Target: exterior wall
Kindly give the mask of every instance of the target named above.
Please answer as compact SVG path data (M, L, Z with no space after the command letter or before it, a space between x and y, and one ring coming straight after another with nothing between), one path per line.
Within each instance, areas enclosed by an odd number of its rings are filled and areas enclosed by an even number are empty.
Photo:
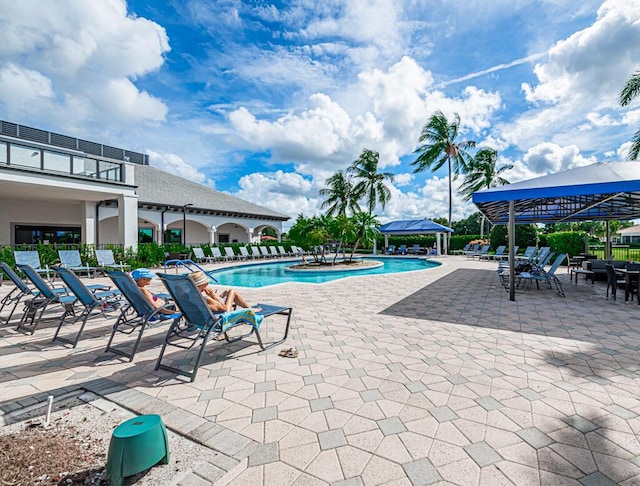
M14 224L35 224L69 226L78 226L82 228L82 234L86 233L84 214L84 204L80 202L67 203L57 202L54 205L49 202L42 202L34 201L27 204L23 201L0 200L0 244L14 244Z

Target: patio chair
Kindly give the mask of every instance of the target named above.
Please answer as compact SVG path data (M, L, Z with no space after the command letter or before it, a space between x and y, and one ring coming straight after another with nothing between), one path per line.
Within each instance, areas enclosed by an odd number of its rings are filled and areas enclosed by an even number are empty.
M268 248L270 253L273 258L279 258L280 256L280 255L276 246L269 246Z
M530 261L532 257L536 254L537 248L534 246L528 246L525 250L523 254L524 255L516 256L516 260L521 261L519 260L523 260Z
M267 349L285 341L288 336L292 312L292 308L262 304L257 305L262 309L257 313L250 309L241 309L230 312L216 313L211 311L192 278L187 275L177 275L159 274L160 278L166 287L183 316L183 320L175 320L171 325L168 331L158 359L155 368L170 371L189 378L193 382L195 378L208 340L211 335L224 337L227 342L234 342L244 338L254 333L261 349ZM162 360L168 345L187 350L200 346L191 371L162 364ZM286 325L283 338L265 345L260 334L259 329L263 319L276 313L287 317ZM233 338L229 338L228 332L235 327L242 325L249 326L250 332Z
M284 247L285 246L277 246L277 248L281 257L287 257L291 256L291 253L287 252Z
M453 250L451 253L454 255L466 254L464 253L470 250L470 243L468 243L460 250Z
M121 262L116 264L113 252L110 248L105 250L95 250L98 266L101 267L103 274L105 270L114 269L124 271L130 270L130 265Z
M563 297L565 296L561 283L555 273L557 269L568 256L565 252L559 255L547 271L542 271L522 272L520 275L521 278L535 281L539 288L538 282L544 282L550 289L554 287L557 292Z
M91 274L94 277L99 268L90 266L86 263L82 262L79 250L58 250L58 255L59 253L61 267L71 270L75 273L83 272L87 274L88 278Z
M612 264L606 264L605 266L607 274L607 284L606 297L608 300L610 290L613 300L617 300L617 291L618 287L626 289L626 284L625 279L617 274ZM631 296L633 300L633 293Z
M34 268L28 265L17 265L18 268L34 286L37 290L37 294L32 291L34 298L25 301L25 305L24 312L16 330L21 331L26 331L33 335L38 327L44 313L51 304L59 304L64 308L64 312L63 316L73 312L73 304L75 301L75 297L67 295L69 289L60 287L56 288L52 288L40 275Z
M496 257L501 258L504 254L504 252L506 248L506 245L500 245L496 250L495 254L487 254L479 256L479 259L493 260Z
M115 310L121 305L120 292L116 290L98 291L92 292L80 279L72 270L62 267L52 267L58 277L60 277L74 296L70 296L73 300L71 305L70 312L65 312L61 318L59 324L53 337L52 341L60 341L70 344L75 348L79 340L89 318L97 317L102 315L106 312ZM69 338L58 335L65 324L72 325L81 322L80 328L74 336ZM67 323L67 316L72 316L71 320Z
M0 262L0 270L14 283L15 287L0 300L0 313L1 315L5 307L13 305L11 311L6 319L0 318L0 324L3 320L7 323L9 323L18 305L23 298L28 297L36 297L36 295L26 284L13 270L9 265L4 262Z
M407 254L407 248L406 244L403 244L399 246L400 247L396 250L396 254L405 255Z
M258 247L263 258L270 258L271 256L271 255L268 250L267 247L263 246L260 246Z
M254 246L251 246L250 248L251 252L251 256L255 259L259 259L263 258L263 256L259 250L258 247Z
M413 244L411 248L408 249L408 253L412 254L417 255L422 253L422 251L419 244Z
M170 304L166 304L158 309L154 308L133 279L128 273L117 271L106 271L108 275L114 283L127 303L122 309L114 325L104 352L111 352L127 358L132 361L135 355L144 331L148 325L155 323L162 323L179 319L182 315L178 312L170 314L163 313L163 309L169 308ZM129 335L135 332L139 333L129 353L118 347L112 345L116 333Z
M395 252L395 245L389 245L384 252L386 254L394 254Z
M474 254L478 253L478 252L480 248L480 244L475 244L470 248L472 249L465 250L464 249L463 254L467 256L469 259L469 256Z
M14 255L16 266L23 265L27 265L31 267L39 274L46 274L47 280L50 280L50 272L53 273L47 264L43 268L40 261L39 253L34 250L29 250L27 251L13 251Z
M212 247L211 250L214 261L219 261L226 260L226 256L222 255L221 251L219 247Z
M483 245L479 251L475 253L472 253L466 256L470 259L473 259L477 257L479 260L484 257L487 253L490 247L490 245Z
M194 247L192 250L194 254L196 261L201 262L209 263L214 262L216 261L215 257L205 255L203 249L200 247Z
M244 260L248 260L250 257L253 258L255 258L251 255L250 255L247 249L247 247L239 247L240 254L239 258Z
M238 258L234 251L232 247L225 247L224 249L225 253L224 256L226 261L232 261Z

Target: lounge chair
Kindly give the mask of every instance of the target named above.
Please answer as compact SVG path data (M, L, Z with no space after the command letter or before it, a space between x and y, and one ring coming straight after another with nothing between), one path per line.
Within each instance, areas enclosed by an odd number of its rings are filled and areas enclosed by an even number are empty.
M57 250L60 258L60 263L62 267L71 270L75 273L83 272L87 274L88 278L91 274L95 279L96 272L100 269L97 267L92 267L87 263L83 263L81 259L80 252L77 250Z
M530 262L536 253L537 249L535 246L528 246L525 250L523 255L517 256L516 254L516 261L520 262L522 261L526 262Z
M201 262L209 263L214 262L216 261L216 257L210 256L205 255L203 249L200 247L194 247L192 250L194 254L196 261Z
M249 253L247 249L247 247L239 247L240 254L239 258L244 260L248 260L250 257L253 258Z
M521 278L535 281L539 288L539 282L544 282L550 289L554 287L557 292L563 297L566 297L560 281L555 274L557 269L568 256L565 252L558 255L555 261L547 271L533 270L530 272L523 272L519 274Z
M53 273L50 269L48 265L44 265L44 269L41 264L39 255L37 251L33 250L27 251L13 251L14 255L16 266L27 265L31 267L39 274L46 274L47 280L50 280L50 272Z
M458 255L463 254L468 251L470 250L470 244L468 243L460 250L453 250L451 253L454 255Z
M384 252L386 254L394 254L395 252L395 245L389 245Z
M407 248L406 244L403 244L397 249L396 254L405 255L407 254Z
M102 271L113 269L117 270L126 271L130 269L130 265L121 262L116 264L113 252L110 248L106 250L95 250L95 252L98 264Z
M471 249L464 250L463 252L464 256L465 254L469 259L470 255L477 254L480 248L480 244L474 244L471 248Z
M4 321L9 323L18 305L23 298L30 297L36 297L37 293L34 293L27 285L13 270L9 265L4 262L0 262L0 270L14 283L15 287L0 300L0 315L6 306L12 306L11 311L6 319L0 318L0 322Z
M273 258L280 258L280 255L276 246L269 246L268 248L270 253Z
M219 247L212 247L211 250L212 254L212 258L216 261L220 260L220 261L228 259L221 253L221 252Z
M72 270L62 267L52 267L57 276L61 278L73 295L73 302L71 308L71 312L65 312L61 318L57 329L53 337L52 341L60 341L70 344L75 348L86 325L87 320L92 317L97 317L107 312L115 310L121 305L120 292L115 290L99 291L92 292L79 278ZM58 336L64 324L73 324L81 322L80 328L72 338ZM72 316L69 323L66 322L68 316Z
M479 257L479 259L484 260L482 259L491 260L499 259L503 256L505 256L506 245L499 245L494 254L490 254L488 253Z
M277 246L278 251L281 257L287 257L291 256L291 254L285 250L284 246Z
M258 247L254 246L253 246L250 247L251 252L251 256L255 259L259 259L264 257L263 256L259 250Z
M224 337L227 342L234 342L255 333L260 349L266 349L284 342L288 336L292 312L292 307L283 307L264 304L258 304L261 310L257 313L250 309L241 309L230 312L216 313L211 311L192 278L187 275L177 275L159 274L160 278L166 287L183 316L183 320L177 320L172 323L168 331L158 359L155 368L170 371L189 378L193 382L195 378L208 340L211 335ZM199 344L199 348L192 371L182 369L161 364L167 346L172 346L184 349L191 349ZM263 318L279 313L287 317L284 335L280 340L264 345L259 330ZM250 327L249 333L230 339L228 333L231 329L241 325L246 325Z
M230 260L232 261L238 258L234 251L232 247L225 247L224 249L225 253L224 255L226 260L228 261Z
M263 246L259 246L261 247L258 247L262 256L265 258L270 258L271 256L271 255L268 250L267 247Z
M120 314L115 323L110 337L104 352L111 352L128 358L131 362L135 355L144 331L150 323L173 321L181 317L181 313L163 314L162 310L168 308L169 304L157 309L153 307L136 283L128 273L116 271L107 271L108 275L117 287L127 303L121 310ZM112 345L116 333L129 335L135 332L139 333L129 353L118 347Z
M33 335L37 328L41 320L44 313L51 304L60 304L64 309L63 317L69 313L73 313L73 305L76 299L72 296L68 295L68 288L52 288L39 274L34 268L28 265L17 265L18 268L35 287L38 293L31 299L25 301L25 305L24 312L16 330L21 331L27 331Z
M490 247L490 245L483 245L479 251L474 253L468 254L467 256L469 259L478 258L479 260L483 258L487 253Z

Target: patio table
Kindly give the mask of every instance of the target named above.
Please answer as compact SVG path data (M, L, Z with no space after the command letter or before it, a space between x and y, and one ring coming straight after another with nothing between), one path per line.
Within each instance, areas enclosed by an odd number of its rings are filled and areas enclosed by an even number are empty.
M616 273L623 274L625 279L625 302L629 300L629 296L632 285L637 284L638 277L640 276L640 270L615 269ZM640 306L640 299L639 304Z

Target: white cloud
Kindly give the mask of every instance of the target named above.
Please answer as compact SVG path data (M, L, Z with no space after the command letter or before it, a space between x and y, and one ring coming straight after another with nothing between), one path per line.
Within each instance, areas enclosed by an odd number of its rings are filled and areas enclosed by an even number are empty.
M596 157L586 157L582 156L578 147L574 145L562 147L552 143L542 143L528 150L524 157L524 163L536 174L541 175L560 171L580 166L588 165L597 162Z
M398 187L406 186L411 185L414 179L415 179L415 175L411 173L398 173L400 174L395 174L395 185Z
M215 181L209 179L195 168L179 156L171 153L160 153L149 150L147 151L150 161L150 165L158 168L164 171L208 186L214 189L215 185Z
M62 0L55 2L38 2L26 0L22 2L3 2L0 14L3 41L0 45L0 61L4 65L0 76L5 87L11 80L24 82L22 89L0 90L0 102L7 113L21 113L20 121L28 123L33 119L39 127L47 123L80 126L87 132L87 124L102 127L118 124L133 124L148 120L156 121L165 119L167 109L163 102L135 86L133 82L136 78L158 69L164 62L163 54L170 50L165 29L146 19L128 16L124 0L105 0L89 2ZM48 98L48 103L42 106L42 97ZM19 65L13 64L19 58Z

